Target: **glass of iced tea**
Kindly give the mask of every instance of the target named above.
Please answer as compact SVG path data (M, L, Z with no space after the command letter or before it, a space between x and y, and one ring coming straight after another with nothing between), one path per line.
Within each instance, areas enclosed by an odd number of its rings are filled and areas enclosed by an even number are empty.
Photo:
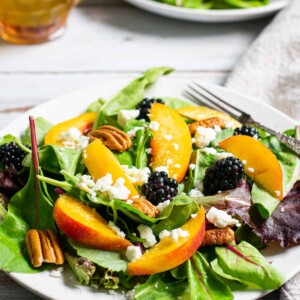
M0 0L0 37L5 40L13 43L24 44L31 44L40 43L55 39L63 34L67 17L73 5L75 4L76 0Z

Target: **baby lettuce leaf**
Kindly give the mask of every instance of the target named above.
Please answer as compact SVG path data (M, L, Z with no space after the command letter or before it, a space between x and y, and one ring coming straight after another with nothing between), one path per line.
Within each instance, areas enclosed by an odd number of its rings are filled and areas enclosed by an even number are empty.
M118 272L121 271L125 272L127 269L127 262L121 258L121 257L120 253L116 252L108 251L97 249L95 249L87 247L80 245L73 241L68 241L71 245L76 251L79 256L83 257L101 267L109 269L109 270Z
M234 130L232 128L228 128L223 130L219 132L218 132L215 138L211 143L210 146L216 148L217 148L220 142L232 136L233 136Z
M136 139L133 146L136 154L136 159L135 166L138 168L143 168L147 167L148 163L148 159L146 151L147 146L149 143L152 136L152 132L148 129L143 130L145 131L138 130L136 134Z
M170 97L157 97L165 102L165 105L175 110L182 107L190 106L191 104L179 99Z
M176 280L171 276L169 272L165 272L163 273L155 274L150 276L146 283L136 286L135 291L135 298L133 299L140 300L169 300L180 299L186 293L187 282L182 280Z
M279 205L273 213L267 220L263 220L257 216L252 216L252 221L247 224L253 229L254 233L258 235L261 238L262 242L279 241L281 246L285 247L293 243L300 243L300 233L299 229L300 219L300 181L298 181L293 188L288 194L280 203Z
M36 134L38 147L44 144L44 140L45 136L50 129L53 125L50 123L45 119L41 117L37 117L35 120ZM26 145L31 146L30 129L28 126L21 138L22 142Z
M104 99L100 98L98 100L93 102L87 107L86 111L89 112L99 112L104 104L105 104L106 101Z
M38 154L39 154L40 166L42 169L50 172L56 174L60 174L61 170L64 170L72 174L75 174L79 161L81 157L81 151L71 148L52 145L45 145L41 147L40 146ZM29 167L32 165L32 159L31 155L27 155L23 161L23 165Z
M265 244L261 242L261 238L255 234L251 228L251 227L246 224L245 224L241 226L235 231L235 238L237 243L244 241L245 241L252 245L256 248L258 249L262 249L266 247L266 244Z
M223 299L221 300L233 299L233 295L228 287L220 281L218 279L213 270L203 256L197 251L187 263L188 275L188 279L190 291L190 298L197 300L212 300Z
M94 123L93 128L96 129L107 122L107 117L117 115L120 110L125 109L131 109L135 107L144 97L144 93L145 89L158 80L162 76L171 73L174 69L167 67L155 67L157 68L152 68L144 72L141 76L134 80L130 83L124 88L114 97L103 105Z
M34 227L36 214L34 186L34 174L33 169L31 169L28 181L24 188L15 194L9 203L7 215L0 226L0 269L4 271L11 272L34 273L40 271L32 268L29 262L26 251L25 242L25 236L28 230ZM52 215L52 208L50 200L45 196L43 189L40 189L39 208L39 220L37 228L42 229L50 228L55 230L55 227Z
M218 263L225 273L231 276L240 280L250 282L256 284L261 287L265 289L276 289L280 287L283 282L283 278L282 274L270 265L260 253L256 248L244 241L239 244L235 246L226 245L226 247L217 247L215 248L218 259Z

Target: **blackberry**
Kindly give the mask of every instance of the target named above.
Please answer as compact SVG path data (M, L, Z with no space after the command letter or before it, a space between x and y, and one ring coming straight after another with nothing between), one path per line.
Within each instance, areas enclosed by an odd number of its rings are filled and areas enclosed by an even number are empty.
M252 137L256 137L257 139L261 138L260 134L259 134L258 130L252 127L247 125L242 125L244 126L235 129L234 131L234 135L246 135Z
M241 182L244 171L244 167L242 162L238 159L234 157L228 157L218 161L213 165L207 169L204 178L203 182L204 188L204 195L213 195L220 191L228 190L236 188L239 182Z
M153 172L150 176L148 180L148 183L143 184L142 189L142 191L148 200L152 203L156 205L167 200L170 200L174 198L178 193L178 185L175 179L169 178L167 173L162 171L159 172Z
M21 149L15 142L10 142L12 143L5 144L0 147L0 160L6 167L14 166L16 170L20 170L22 167L22 161L26 155L26 152Z
M136 118L139 120L143 119L147 121L150 121L148 115L151 108L152 104L156 102L159 103L164 104L164 101L160 99L156 99L152 98L152 99L145 98L137 105L136 110L137 108L140 112L138 117Z

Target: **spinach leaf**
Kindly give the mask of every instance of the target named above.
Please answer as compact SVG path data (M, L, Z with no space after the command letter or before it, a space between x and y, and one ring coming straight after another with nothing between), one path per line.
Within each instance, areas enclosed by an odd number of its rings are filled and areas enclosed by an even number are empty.
M34 273L40 271L31 267L26 251L25 240L25 236L28 230L34 227L36 214L35 193L33 192L35 188L34 183L34 173L32 168L31 170L27 184L18 192L13 196L9 203L7 215L0 226L0 254L0 269L4 271L11 272ZM42 229L50 228L55 230L55 227L52 215L52 210L51 201L46 196L42 188L40 186L39 211L39 220L37 228Z
M9 134L7 135L6 135L2 137L0 137L0 146L6 144L13 142L14 142L23 150L28 153L29 153L32 151L25 146L24 145L21 141L21 140L10 134Z
M168 97L157 97L165 102L165 105L175 110L182 107L189 106L190 106L190 103L188 103L182 100L176 98Z
M93 128L95 129L108 122L106 119L109 116L117 115L120 110L125 109L131 109L137 105L144 97L144 90L156 81L160 77L167 74L171 73L174 69L167 67L158 67L156 68L152 68L143 73L140 77L134 80L128 85L124 88L114 97L103 105L94 123Z
M210 146L215 148L219 146L217 145L222 141L232 136L233 136L234 130L232 128L228 128L223 130L219 132L218 132L214 140L211 142Z
M44 140L45 136L50 129L53 125L50 123L45 119L41 117L37 117L35 120L36 134L38 147L44 144ZM22 141L25 145L30 146L31 146L30 128L29 129L29 125L21 138Z
M73 241L68 241L71 245L76 251L78 255L85 258L103 268L106 268L116 272L123 271L125 272L127 269L127 262L121 258L121 257L120 253L116 252L108 251L86 247L82 245L80 245Z
M1 224L5 217L7 213L7 211L4 207L1 202L1 199L0 202L0 224Z
M41 168L55 174L60 174L61 170L65 170L72 174L75 174L79 161L81 157L81 151L71 148L53 145L45 145L40 147L38 152L39 156L40 164ZM32 159L31 155L27 155L23 161L23 165L29 167L32 165Z
M184 295L186 291L187 285L186 281L179 280L175 281L168 271L163 273L155 274L150 276L146 283L136 286L135 291L135 298L133 299L140 300L156 300L158 299L163 300L167 300L180 299Z
M191 299L197 299L202 300L233 299L233 295L228 287L220 281L218 279L214 272L205 259L198 251L192 257L187 263L188 273L188 279L190 290L190 295Z
M148 157L146 152L146 148L149 143L152 136L152 134L150 130L148 129L143 130L145 131L139 130L137 131L136 135L136 139L134 143L134 147L136 154L136 159L135 166L140 169L140 168L144 168L147 167L148 163Z
M238 228L235 232L235 236L237 243L244 241L245 241L254 246L255 248L260 249L265 248L266 246L266 244L262 243L260 237L256 235L253 231L249 226L245 224Z
M280 287L283 282L283 276L273 267L269 264L258 250L247 242L244 241L239 244L235 246L226 245L226 247L216 247L216 252L218 259L218 263L225 273L233 277L243 281L251 282L265 289L276 289Z
M106 101L104 99L100 98L98 100L93 102L88 106L86 111L89 112L99 112L104 104L105 104Z

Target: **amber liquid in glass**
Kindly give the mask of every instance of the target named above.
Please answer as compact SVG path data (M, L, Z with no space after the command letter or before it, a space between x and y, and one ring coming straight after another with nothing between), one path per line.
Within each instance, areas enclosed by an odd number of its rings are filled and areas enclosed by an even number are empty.
M64 30L67 17L70 10L74 3L74 0L0 0L0 37L10 42L21 44L26 44L41 43L56 38L62 34Z

